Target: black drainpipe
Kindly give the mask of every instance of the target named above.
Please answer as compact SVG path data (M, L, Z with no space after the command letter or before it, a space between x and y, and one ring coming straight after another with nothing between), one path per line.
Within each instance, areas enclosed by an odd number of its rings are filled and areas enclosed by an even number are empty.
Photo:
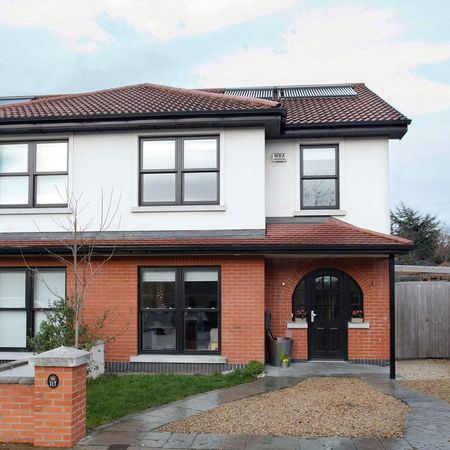
M389 257L389 285L390 307L390 379L396 379L396 363L395 340L395 265L394 256L392 253Z

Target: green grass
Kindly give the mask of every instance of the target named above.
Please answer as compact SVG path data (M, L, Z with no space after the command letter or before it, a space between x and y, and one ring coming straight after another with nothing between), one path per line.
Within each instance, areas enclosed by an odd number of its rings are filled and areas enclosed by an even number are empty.
M160 405L188 397L195 394L248 382L253 381L264 368L260 363L252 362L244 369L234 371L230 374L196 375L158 374L152 375L126 375L122 376L110 375L105 375L87 383L87 427L90 429L106 422L116 419L129 413Z

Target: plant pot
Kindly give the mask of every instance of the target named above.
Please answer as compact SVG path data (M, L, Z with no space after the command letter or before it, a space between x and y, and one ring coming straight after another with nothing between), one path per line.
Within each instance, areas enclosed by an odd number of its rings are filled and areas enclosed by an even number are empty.
M363 323L364 321L364 319L362 318L351 318L351 322L354 323Z
M294 319L295 323L299 323L306 324L306 318L296 318Z
M283 369L287 369L289 366L289 362L283 362L282 361L281 366Z

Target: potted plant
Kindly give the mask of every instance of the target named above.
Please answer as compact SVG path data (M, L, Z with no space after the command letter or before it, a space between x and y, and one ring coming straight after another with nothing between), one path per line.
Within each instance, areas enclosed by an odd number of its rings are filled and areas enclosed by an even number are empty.
M354 323L363 323L363 311L361 310L353 310L351 314L351 322Z
M280 355L281 367L284 368L288 368L290 364L290 361L286 354L283 352L281 352Z
M306 323L306 311L303 309L299 309L294 312L294 321L297 323Z

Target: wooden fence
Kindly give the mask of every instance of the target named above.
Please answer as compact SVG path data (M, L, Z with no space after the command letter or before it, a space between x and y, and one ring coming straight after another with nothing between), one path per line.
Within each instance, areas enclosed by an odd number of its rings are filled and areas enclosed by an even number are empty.
M450 358L450 282L441 281L425 282L410 281L412 282L396 282L396 349L397 359L426 358Z

